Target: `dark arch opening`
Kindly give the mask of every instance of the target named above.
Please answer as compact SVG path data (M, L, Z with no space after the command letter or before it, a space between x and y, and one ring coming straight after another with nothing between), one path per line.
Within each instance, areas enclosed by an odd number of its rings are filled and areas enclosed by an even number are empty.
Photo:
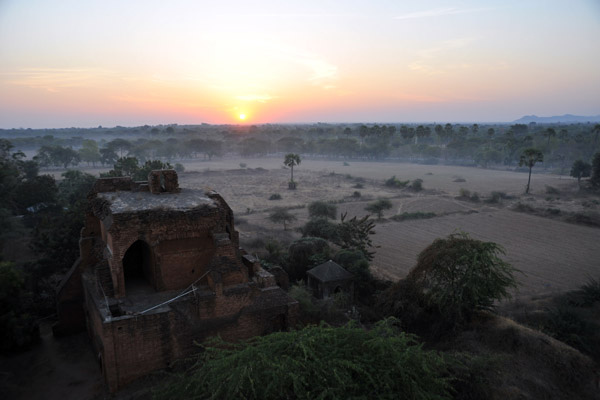
M342 293L343 291L342 287L341 286L337 286L334 291L334 294Z
M133 292L153 290L154 288L153 270L151 250L146 242L139 240L132 244L126 252L123 258L123 266L125 286L127 294Z

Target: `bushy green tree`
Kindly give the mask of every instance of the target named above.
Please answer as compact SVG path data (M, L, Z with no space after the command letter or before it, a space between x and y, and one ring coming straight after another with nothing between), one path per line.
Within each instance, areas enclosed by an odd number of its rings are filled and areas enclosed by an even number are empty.
M226 343L219 339L213 339L205 343L197 362L187 374L179 375L155 394L158 399L329 399L391 399L436 400L452 398L447 361L436 352L423 349L414 336L398 331L396 319L387 319L378 323L370 330L354 325L335 328L327 325L310 326L298 331L274 333L237 344Z
M514 274L518 271L499 256L504 254L503 248L496 243L477 240L472 238L467 233L454 233L443 239L437 239L419 254L416 265L409 273L406 279L424 298L427 304L436 310L448 321L459 322L469 318L475 309L491 309L495 301L510 297L510 290L518 285Z
M376 201L366 206L365 209L368 212L376 214L378 219L381 219L385 210L388 210L392 208L392 204L390 200L385 198L381 198Z
M275 223L283 223L284 230L287 230L287 224L296 220L298 218L287 210L283 208L277 208L268 215L269 220Z
M374 234L375 223L371 220L369 216L365 216L359 219L355 216L350 219L346 219L348 213L343 213L340 218L341 222L338 226L338 233L339 237L336 243L339 246L344 249L353 249L360 250L368 261L372 260L374 252L370 251L373 246L370 236Z
M305 237L295 241L288 247L288 262L285 268L289 276L291 282L295 282L306 278L306 271L328 260L330 249L329 244L324 239L312 237Z
M328 219L322 218L315 218L317 219L312 219L307 222L302 229L302 233L304 237L315 237L322 238L331 242L335 243L339 240L339 236L338 225Z
M337 216L337 208L334 204L328 203L324 201L313 201L308 206L308 211L310 218L329 218L335 220Z
M588 163L585 162L581 160L576 160L573 164L570 172L570 176L577 178L578 183L579 187L580 185L581 178L585 177L589 177L592 169L592 166Z

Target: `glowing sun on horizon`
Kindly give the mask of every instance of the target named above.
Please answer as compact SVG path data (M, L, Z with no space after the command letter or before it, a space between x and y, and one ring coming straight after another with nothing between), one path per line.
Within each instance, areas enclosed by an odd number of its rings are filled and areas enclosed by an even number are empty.
M246 116L246 115L242 113L243 114L239 114L239 119L241 120L245 120Z

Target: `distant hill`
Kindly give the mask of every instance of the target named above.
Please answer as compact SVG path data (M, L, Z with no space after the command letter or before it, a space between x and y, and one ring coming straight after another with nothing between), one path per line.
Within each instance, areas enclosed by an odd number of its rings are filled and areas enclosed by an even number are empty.
M567 114L560 116L540 117L533 115L528 115L514 121L514 123L523 123L527 124L532 122L539 123L582 123L591 122L595 123L600 122L600 115L592 116L580 116Z

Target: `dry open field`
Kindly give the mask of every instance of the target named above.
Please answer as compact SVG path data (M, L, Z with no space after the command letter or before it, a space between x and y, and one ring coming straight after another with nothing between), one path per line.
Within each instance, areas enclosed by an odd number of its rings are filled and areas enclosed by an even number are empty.
M307 219L306 204L316 200L336 201L340 212L348 212L348 216L365 215L364 206L378 197L389 197L395 207L385 213L385 218L404 212L435 212L438 216L431 219L397 222L387 219L377 224L374 242L378 246L372 265L373 272L382 277L394 280L403 277L414 264L418 253L436 238L445 236L459 229L479 239L497 242L506 248L506 259L522 271L520 294L524 296L537 295L552 291L574 289L586 281L587 276L600 276L600 229L512 211L512 207L517 201L541 209L552 208L564 211L600 211L600 196L591 197L578 195L576 181L571 178L535 172L532 177L532 194L523 195L527 179L526 173L465 167L384 162L349 162L345 167L342 161L305 160L294 170L294 176L299 185L295 192L287 189L290 171L282 166L282 158L259 159L224 159L184 163L187 171L180 176L181 186L216 190L223 195L235 212L242 244L248 247L256 237L288 241L301 236L292 228L301 226ZM500 204L474 203L455 199L462 187L485 198L492 191L501 191L515 197ZM287 232L266 218L273 207L289 207L298 219ZM416 193L409 190L390 189L383 186L383 181L393 175L402 180L423 179L424 191ZM561 194L546 194L546 185L557 188ZM277 201L268 200L269 196L278 192L283 198ZM350 197L354 191L361 191L360 199ZM246 168L240 168L240 163L246 163ZM465 182L456 182L461 177ZM359 182L362 188L354 187Z
M553 207L563 211L600 210L593 202L600 198L582 197L576 193L576 183L574 179L546 174L533 174L532 179L532 195L523 195L528 174L466 167L369 162L351 162L347 167L340 161L305 160L294 171L295 180L299 182L298 190L292 192L286 188L290 170L282 168L281 159L271 159L221 160L186 164L186 172L181 177L181 186L210 188L220 192L232 207L239 222L237 226L243 243L250 243L257 237L291 240L300 235L293 231L283 232L283 228L268 221L268 211L277 206L292 207L291 211L299 218L291 227L301 226L307 219L306 209L300 207L316 200L336 201L340 212L348 212L349 216L366 214L364 207L371 200L381 197L390 197L394 206L385 216L407 212L435 212L439 216L431 219L397 222L387 219L377 224L374 243L378 246L372 268L377 275L394 280L403 277L414 264L418 253L436 238L445 236L457 230L465 231L479 239L497 242L505 247L507 260L525 273L518 278L522 284L519 294L523 296L537 295L553 291L573 289L585 282L588 276L598 276L600 272L600 229L512 211L511 207L518 201L539 208ZM515 197L500 204L474 203L455 199L461 187L486 197L492 191L502 191ZM417 193L407 190L390 189L383 186L383 181L393 175L403 180L422 178L425 191ZM559 195L546 195L546 184L561 190ZM283 200L273 201L267 199L274 193L280 193ZM359 190L362 195L360 199L351 198L352 192ZM239 163L246 163L247 169L241 169ZM358 189L353 186L359 182L364 186ZM454 182L461 177L465 182Z

